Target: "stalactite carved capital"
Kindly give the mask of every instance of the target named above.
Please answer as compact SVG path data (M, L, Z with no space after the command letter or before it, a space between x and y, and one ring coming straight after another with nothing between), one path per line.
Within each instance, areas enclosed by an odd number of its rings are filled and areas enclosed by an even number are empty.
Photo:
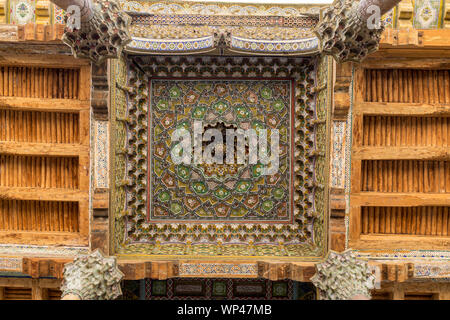
M65 265L64 272L64 279L61 288L62 296L72 295L77 296L82 300L112 300L122 295L120 282L124 276L122 272L118 269L117 263L115 257L104 257L99 249L87 255L81 255L75 258L73 262Z
M312 283L320 290L320 298L326 300L351 300L357 297L363 297L370 298L370 290L374 288L376 277L372 273L367 261L357 258L350 249L342 253L339 253L331 251L325 261L316 265L316 273L311 279Z
M102 0L93 4L93 17L87 21L82 21L80 29L76 29L66 26L64 35L62 41L72 48L72 52L75 57L83 58L87 58L96 63L100 63L107 58L117 58L125 46L132 40L128 29L130 24L131 18L121 10L117 0ZM66 19L71 15L67 12Z
M377 28L369 28L367 20L362 18L359 13L359 1L349 0L335 0L332 5L324 9L321 20L315 29L315 33L319 39L321 51L325 54L333 56L339 64L350 61L359 62L363 60L367 55L378 50L381 35L384 30L384 25L380 24Z

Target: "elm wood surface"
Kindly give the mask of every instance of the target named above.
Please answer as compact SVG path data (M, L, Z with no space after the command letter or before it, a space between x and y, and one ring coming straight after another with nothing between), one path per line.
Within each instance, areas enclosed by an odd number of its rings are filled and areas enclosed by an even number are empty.
M380 102L363 102L357 104L355 107L355 112L368 116L372 115L375 116L383 116L386 118L390 117L391 119L395 116L401 116L406 114L410 117L419 116L428 116L445 117L442 121L446 120L447 122L450 114L450 103L440 104L410 103ZM391 120L392 125L398 124L392 120Z
M79 224L78 219L79 213L78 202L36 201L10 200L0 200L0 231L30 231L61 232L71 232L75 233L79 232Z
M83 100L62 99L58 98L54 99L50 98L20 97L0 96L0 108L7 110L18 110L23 111L27 110L52 111L56 111L60 112L62 116L69 117L72 113L72 117L76 117L78 111L90 108L89 107L89 101ZM41 117L35 120L43 122L46 121L46 117L50 117L52 121L57 121L51 117L57 113L43 113ZM9 116L13 119L11 116L12 112L8 113L2 112L4 113L3 117ZM38 112L34 112L35 115L41 114ZM26 121L23 117L19 120ZM69 115L64 114L69 112Z
M387 57L395 55L402 57L415 57L420 56L438 58L445 57L449 57L450 52L448 50L450 47L449 39L450 33L450 29L418 30L410 28L392 29L388 28L382 33L380 44L380 50L369 56L368 59L376 57Z
M36 67L18 66L0 66L0 96L21 97L59 99L78 99L79 82L80 74L80 69Z
M422 249L447 250L450 243L448 207L449 208L450 177L449 166L450 154L448 143L450 136L450 73L448 61L440 59L423 61L418 59L366 61L355 70L351 191L349 247L357 249Z
M88 245L89 229L89 148L90 114L89 105L91 79L90 66L77 60L64 57L55 58L55 64L50 66L46 64L48 57L43 61L34 57L29 61L19 56L14 59L10 56L0 60L0 124L4 124L0 130L0 243L51 245L72 245L83 246ZM17 61L13 66L5 62Z
M81 73L84 73L83 69L86 68L90 69L90 61L83 59L76 59L70 55L70 49L67 50L67 54L61 54L61 49L65 49L68 47L63 44L56 46L58 53L50 53L46 50L51 50L53 46L50 44L41 45L37 46L30 43L26 45L27 49L35 51L27 52L24 45L23 47L19 44L13 42L12 47L18 47L24 52L14 52L9 46L7 52L0 52L0 65L7 67L16 67L21 66L25 67L48 68L81 68ZM1 42L0 49L7 45Z

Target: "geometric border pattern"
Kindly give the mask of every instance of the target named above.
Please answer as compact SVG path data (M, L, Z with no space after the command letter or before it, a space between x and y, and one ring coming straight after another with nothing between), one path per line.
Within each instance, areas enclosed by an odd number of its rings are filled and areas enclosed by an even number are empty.
M22 270L22 258L1 257L0 257L0 270L3 271L12 271L21 272Z
M232 275L233 276L252 277L256 277L258 274L258 267L256 263L201 263L180 263L179 268L179 276L199 276L204 277L225 275L228 276Z
M173 278L164 281L149 279L145 279L145 299L148 300L240 300L292 300L294 296L294 281L288 280L274 282L266 279L232 279L210 278ZM281 292L277 292L277 288L281 285L285 288ZM182 292L178 292L180 286L185 288Z

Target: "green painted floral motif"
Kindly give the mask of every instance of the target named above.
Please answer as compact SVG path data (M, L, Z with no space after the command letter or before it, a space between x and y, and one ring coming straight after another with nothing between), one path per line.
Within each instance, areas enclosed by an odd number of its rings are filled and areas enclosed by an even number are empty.
M178 86L174 86L169 90L169 94L170 98L175 99L179 98L181 96L181 92L180 88L176 87Z
M208 85L204 83L197 83L194 87L195 90L199 93L201 93L208 88Z
M285 193L285 191L281 188L275 188L272 193L274 197L274 198L278 200L283 198Z
M165 100L161 100L157 103L156 107L160 110L167 110L169 106L168 102Z
M288 283L286 282L275 282L271 285L273 286L273 290L272 293L273 297L286 297L288 294Z
M263 202L261 207L263 211L267 212L271 211L274 205L274 204L272 200L268 200Z
M265 166L261 164L257 164L252 167L252 173L253 177L257 178L261 176L263 172L264 167Z
M239 106L237 107L236 108L236 113L237 117L241 119L245 119L249 118L250 114L250 112L248 108L244 106Z
M205 183L201 182L193 182L191 185L194 192L199 195L205 195L209 191L207 186Z
M285 107L285 105L282 99L278 99L278 101L277 99L273 105L274 110L278 112L282 111Z
M170 210L173 214L178 215L181 213L182 213L183 209L182 205L176 202L172 202L170 205Z
M263 87L261 90L261 96L265 99L271 99L273 95L273 93L271 92L273 92L271 88L267 87Z
M228 109L228 105L225 101L221 100L214 104L213 108L218 114L222 114Z
M230 191L223 187L220 187L216 189L213 194L218 198L222 200L227 198L230 195Z
M177 176L183 180L187 180L190 176L190 168L184 165L178 165L177 168Z
M244 208L245 207L241 207L238 209L232 210L231 216L234 217L244 217L248 212L249 211Z
M156 159L154 161L154 167L153 169L155 173L157 176L161 176L163 172L163 169L161 165L162 165L160 161Z
M179 122L177 125L177 129L181 129L179 130L183 129L188 130L190 129L190 123L187 121L181 121L183 122Z
M192 116L193 118L198 119L203 119L206 113L207 109L207 107L201 106L202 107L197 107L193 109Z
M167 285L167 281L163 280L152 280L152 284L151 288L152 292L151 291L152 295L157 296L162 296L166 295L166 291L167 291L166 287Z
M163 129L160 125L156 125L158 126L155 126L154 133L155 131L155 136L157 136L161 135L162 131L163 133Z
M235 191L239 193L244 193L248 191L252 185L249 181L240 181L237 185Z
M159 201L164 202L168 202L170 199L170 193L166 191L162 192L158 195L158 197Z
M254 121L252 124L252 128L258 133L260 129L265 129L265 128L264 124L259 121Z

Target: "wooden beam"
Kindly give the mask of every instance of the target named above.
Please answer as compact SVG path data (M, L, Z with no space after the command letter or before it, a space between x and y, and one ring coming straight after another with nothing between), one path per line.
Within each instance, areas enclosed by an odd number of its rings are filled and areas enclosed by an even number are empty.
M311 282L311 278L315 275L316 271L316 268L314 263L308 263L294 262L292 263L291 264L291 274L290 279L295 281L304 282Z
M70 258L42 258L24 257L22 265L22 273L26 274L30 276L35 279L43 277L51 277L59 279L63 279L63 270L65 264L74 261ZM58 288L61 281L56 281L53 279L40 279L41 283L39 285L40 287L51 288Z
M362 103L355 104L355 108L354 111L355 115L363 114L364 115L377 115L400 116L450 116L450 104L432 104L410 103L394 103L372 102L364 102Z
M42 67L63 68L71 68L83 66L90 66L90 61L86 59L77 59L72 56L61 55L33 54L0 54L0 65L30 66Z
M416 147L410 146L412 147L353 147L352 160L356 161L357 160L450 160L450 151L448 147Z
M59 279L39 279L39 286L43 288L52 289L59 289L61 285L62 272L61 275L61 279L60 277L56 277Z
M38 279L32 279L32 288L31 286L32 292L32 300L47 300L48 298L48 290L44 288L40 287Z
M125 275L124 279L129 280L138 280L148 278L156 279L161 280L165 280L169 278L176 277L179 275L178 270L179 261L134 261L119 261L119 268Z
M109 192L94 192L93 203L93 208L96 209L108 209L109 207Z
M10 277L6 278L0 278L0 295L1 295L1 290L5 287L27 288L31 288L34 284L37 287L49 289L59 289L61 284L61 279L37 279L18 277ZM2 301L1 296L0 296L0 300Z
M404 250L417 250L418 247L422 250L447 250L450 245L450 239L449 237L406 235L360 235L359 239L349 239L349 247L365 250L394 250L401 248Z
M446 69L450 69L450 62L448 58L435 58L411 57L392 57L387 54L386 53L386 57L369 57L362 62L361 65L362 68L377 69L418 69L439 69L441 70ZM396 50L400 52L400 53L404 53L405 50ZM448 49L445 51L449 51Z
M272 281L277 281L282 280L289 279L291 275L291 267L289 263L285 262L280 262L272 261L274 262L264 261L258 262L258 277L268 279Z
M88 194L84 191L65 189L46 189L40 188L18 187L0 187L0 199L30 200L53 201L74 201L72 202L86 201L88 198Z
M450 199L449 195L444 193L442 194L414 193L392 193L370 192L363 192L359 193L355 193L351 195L351 202L352 206L378 206L401 207L430 206L450 206Z
M5 109L31 110L36 111L46 111L71 112L78 112L81 110L89 110L90 105L88 99L87 101L67 99L54 99L38 98L16 97L0 97L0 108Z
M0 287L4 287L29 288L32 286L32 279L30 278L5 278L1 277L0 280Z
M78 156L81 154L89 154L89 147L84 145L74 144L67 144L45 143L9 142L0 141L0 154L23 155L34 155L57 156Z
M310 263L297 263L274 261L257 261L258 269L258 277L261 278L268 279L272 281L276 281L290 279L295 281L306 282L310 282L311 277L316 273L315 265Z
M414 264L409 262L399 261L388 261L390 262L383 261L369 260L369 266L375 267L379 268L381 278L376 280L380 282L383 281L388 281L403 282L412 279L414 276Z
M80 233L51 232L20 231L0 231L0 243L5 244L16 244L39 245L63 245L84 246L88 245L88 237L81 236Z

